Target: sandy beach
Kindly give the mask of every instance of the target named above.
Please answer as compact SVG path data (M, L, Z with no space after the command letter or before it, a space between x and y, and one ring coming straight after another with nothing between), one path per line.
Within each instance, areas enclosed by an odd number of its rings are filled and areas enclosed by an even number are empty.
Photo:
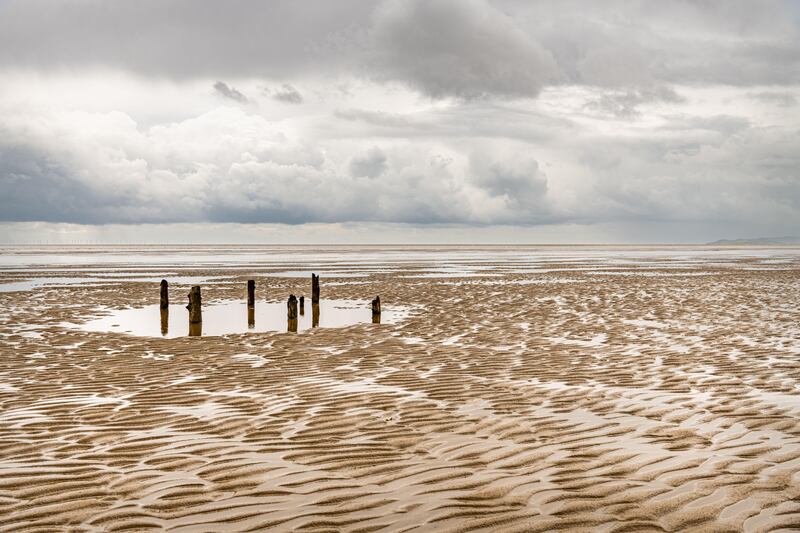
M0 259L0 531L234 531L395 532L399 531L608 532L657 531L800 531L800 247L88 247L70 247L3 247ZM384 307L408 306L408 317L389 323L210 336L169 338L84 330L79 326L117 310L158 304L160 278L170 280L170 301L184 305L190 285L201 285L204 305L244 299L246 280L256 279L256 302L284 303L290 293L311 297L310 271L321 274L322 299L367 301L379 294Z

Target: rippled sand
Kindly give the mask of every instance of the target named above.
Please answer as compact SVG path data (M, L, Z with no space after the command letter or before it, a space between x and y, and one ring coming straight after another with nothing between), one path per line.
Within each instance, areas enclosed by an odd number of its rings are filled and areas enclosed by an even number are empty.
M210 259L202 249L108 250L20 249L0 250L0 284L39 282L33 290L0 292L0 531L456 531L800 531L800 249L622 248L363 248L355 249L216 249ZM60 325L89 319L100 305L139 306L158 302L158 277L205 277L203 301L244 298L245 280L256 275L258 300L283 301L289 293L310 295L310 280L290 274L322 269L322 298L366 299L380 293L382 303L423 306L403 323L314 330L298 334L274 333L167 339L79 331ZM187 285L172 284L172 301L184 301ZM46 277L90 279L47 287ZM361 275L326 279L324 269Z

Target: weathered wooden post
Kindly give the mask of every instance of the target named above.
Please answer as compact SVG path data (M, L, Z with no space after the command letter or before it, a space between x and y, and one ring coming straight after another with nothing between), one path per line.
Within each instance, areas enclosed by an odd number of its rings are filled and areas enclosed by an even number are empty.
M167 280L162 279L160 285L160 309L168 309L169 305L168 284Z
M166 336L168 333L168 320L169 306L168 283L166 279L162 279L160 283L160 307L161 329L162 336Z
M317 303L312 303L312 328L315 328L319 326L320 312L320 305Z
M372 323L380 323L381 310L380 297L376 295L376 298L372 300Z
M318 304L319 302L320 291L319 282L319 275L312 274L312 304Z
M300 315L304 315L304 296L301 295L299 299L299 313Z
M288 297L287 306L287 316L288 322L287 327L288 331L293 332L297 332L298 318L298 302L296 297L292 294Z
M248 307L253 307L255 304L255 280L247 280L247 303Z
M189 311L189 320L190 324L202 323L201 304L201 291L200 286L192 286L188 295L189 303L186 307Z
M248 328L250 329L254 329L255 325L255 310L254 306L248 306L247 310L248 314Z

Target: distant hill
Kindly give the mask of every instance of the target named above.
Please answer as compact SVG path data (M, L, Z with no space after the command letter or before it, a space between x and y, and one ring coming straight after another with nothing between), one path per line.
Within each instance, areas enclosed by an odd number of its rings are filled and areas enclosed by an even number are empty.
M710 245L771 245L794 244L800 244L800 237L787 236L783 237L765 237L744 239L723 239L708 243Z

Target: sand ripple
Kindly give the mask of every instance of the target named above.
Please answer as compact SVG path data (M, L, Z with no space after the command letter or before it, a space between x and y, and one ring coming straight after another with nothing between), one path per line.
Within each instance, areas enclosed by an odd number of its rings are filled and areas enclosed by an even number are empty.
M658 264L640 276L636 266L607 276L595 261L547 262L551 272L509 272L519 264L481 262L481 269L494 268L503 275L479 280L408 277L426 266L413 264L361 279L365 284L324 287L328 297L353 298L380 293L382 301L421 304L425 309L400 324L310 331L299 335L271 334L164 340L75 331L53 325L86 317L97 303L145 304L157 293L151 285L123 282L106 286L66 286L0 296L0 531L455 531L800 531L800 262L780 262L780 269L753 268L754 260L743 258L720 265L693 264L685 277L677 267L660 277ZM259 298L308 292L305 279L264 277ZM233 282L209 288L209 298L241 297L246 272L214 270L214 274Z

